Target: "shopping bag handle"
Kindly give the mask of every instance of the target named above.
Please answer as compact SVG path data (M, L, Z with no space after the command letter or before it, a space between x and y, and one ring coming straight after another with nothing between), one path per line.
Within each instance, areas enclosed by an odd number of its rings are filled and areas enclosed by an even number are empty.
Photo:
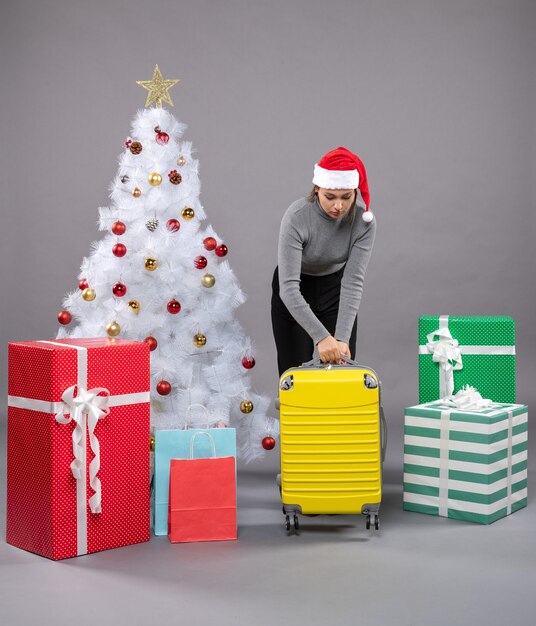
M186 414L185 425L184 429L187 430L188 428L189 419L191 414L191 409L195 407L199 407L203 409L204 409L207 421L206 424L206 428L209 428L210 424L209 423L209 414L208 410L205 405L199 404L192 404L188 406Z
M194 449L195 441L198 436L206 436L210 439L212 453L212 457L216 457L216 453L215 444L213 437L209 433L205 432L196 432L192 437L190 443L190 459L194 459Z
M338 364L330 363L323 363L318 356L311 360L302 364L301 367L307 367L322 366L327 367L332 366ZM341 360L345 362L345 364L356 366L360 366L357 362L350 358L342 354L341 355Z

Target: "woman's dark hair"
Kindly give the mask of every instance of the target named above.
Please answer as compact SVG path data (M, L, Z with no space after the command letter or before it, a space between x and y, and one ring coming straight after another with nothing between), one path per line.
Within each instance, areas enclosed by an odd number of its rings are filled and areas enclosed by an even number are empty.
M355 194L353 203L345 217L351 222L354 218L356 210L357 194L357 190L354 190ZM318 188L315 184L306 199L311 203L317 201L317 194Z
M307 201L311 202L311 203L316 201L317 195L317 187L315 186L314 185L311 191L307 197Z

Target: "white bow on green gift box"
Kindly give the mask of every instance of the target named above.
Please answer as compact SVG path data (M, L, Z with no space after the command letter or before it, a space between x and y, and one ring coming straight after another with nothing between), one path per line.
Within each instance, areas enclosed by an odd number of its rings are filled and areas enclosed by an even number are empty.
M433 361L439 363L440 371L440 397L451 396L454 390L454 380L453 371L463 369L461 353L457 340L452 338L449 328L447 327L437 329L437 330L427 335L427 342L426 347L428 352L432 354Z

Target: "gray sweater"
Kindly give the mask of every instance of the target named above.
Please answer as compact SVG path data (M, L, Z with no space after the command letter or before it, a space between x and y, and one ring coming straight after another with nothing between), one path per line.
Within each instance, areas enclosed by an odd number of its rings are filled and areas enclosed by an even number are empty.
M297 200L285 212L281 224L278 252L278 264L280 296L290 313L312 338L315 345L330 334L313 312L300 292L300 273L317 276L327 275L338 271L346 264L342 278L340 300L335 335L336 339L349 343L351 332L360 304L365 273L373 246L376 227L376 218L368 224L361 219L364 208L359 194L355 215L351 222L346 216L335 220L322 210L317 201L311 203L305 198Z

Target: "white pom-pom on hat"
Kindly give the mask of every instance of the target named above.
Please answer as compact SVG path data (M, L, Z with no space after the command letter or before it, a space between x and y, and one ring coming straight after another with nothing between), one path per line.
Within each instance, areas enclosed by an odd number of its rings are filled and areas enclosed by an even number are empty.
M373 221L374 217L373 213L371 211L367 210L362 214L362 219L367 223L369 223Z

